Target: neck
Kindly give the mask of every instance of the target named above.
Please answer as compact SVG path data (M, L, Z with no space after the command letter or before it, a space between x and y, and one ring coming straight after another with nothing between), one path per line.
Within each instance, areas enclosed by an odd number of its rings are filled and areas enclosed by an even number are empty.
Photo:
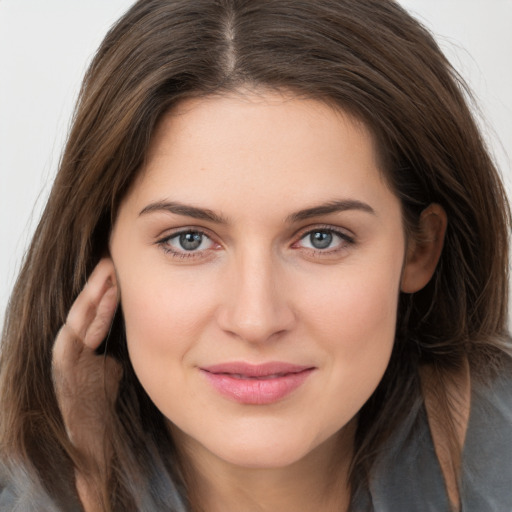
M348 483L348 473L352 455L355 426L354 420L336 434L314 449L301 459L286 467L260 468L248 468L231 464L204 450L199 451L195 445L191 450L190 441L180 439L179 443L193 512L261 512L297 510L304 512L338 512L348 510L350 499L350 491Z

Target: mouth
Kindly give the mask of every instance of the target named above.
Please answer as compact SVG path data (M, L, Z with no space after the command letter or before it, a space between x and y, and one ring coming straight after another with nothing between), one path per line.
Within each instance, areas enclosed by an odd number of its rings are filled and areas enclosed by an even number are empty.
M301 387L316 368L311 366L305 366L279 362L272 362L259 365L253 365L241 362L235 362L199 368L214 389L224 397L242 404L251 405L265 405L274 403L282 400Z
M247 380L268 380L283 377L287 375L291 375L293 373L284 373L274 374L263 376L249 376L241 374L240 374L221 373L217 375L225 375L229 376L233 378ZM295 372L298 373L300 372Z

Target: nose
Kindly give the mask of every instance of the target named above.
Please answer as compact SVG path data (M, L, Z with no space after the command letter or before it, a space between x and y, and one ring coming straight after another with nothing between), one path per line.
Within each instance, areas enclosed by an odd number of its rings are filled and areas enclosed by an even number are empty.
M295 321L295 315L287 296L283 275L283 270L278 262L270 256L258 251L246 251L235 259L223 285L224 291L224 299L218 311L218 322L221 329L233 336L250 343L264 343L280 336L292 329Z

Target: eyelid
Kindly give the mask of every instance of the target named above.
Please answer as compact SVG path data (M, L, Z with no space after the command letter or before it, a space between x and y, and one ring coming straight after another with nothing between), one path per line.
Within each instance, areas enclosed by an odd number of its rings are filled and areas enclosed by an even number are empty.
M348 241L355 242L356 238L355 234L346 228L335 226L328 224L312 224L304 227L297 231L293 238L299 240L303 238L307 235L313 232L318 231L324 231L331 232L340 236Z
M206 253L221 247L220 243L216 241L216 237L210 234L209 230L202 227L192 226L183 226L171 230L167 230L164 235L160 235L156 241L155 244L162 248L164 252L173 256L184 258L197 258L206 257ZM188 251L176 249L169 244L168 241L179 236L188 233L196 233L209 239L214 246L214 247L205 249Z
M212 251L223 247L216 239L217 237L206 228L192 225L193 226L182 226L164 231L159 236L155 243L163 249L166 253L176 257L187 258L206 258ZM290 247L294 249L302 249L316 255L328 255L347 250L349 246L356 243L356 238L354 234L345 228L340 227L327 224L316 224L303 227L293 236L294 241ZM192 251L181 250L171 247L167 242L171 239L186 233L197 233L209 239L215 247ZM331 233L339 237L344 242L338 247L320 249L298 246L302 239L317 231L323 231Z
M301 249L321 255L326 255L333 254L340 251L346 250L348 246L352 245L356 243L355 235L350 233L346 229L335 226L322 224L324 225L310 225L303 228L293 237L296 241L292 243L292 248ZM298 244L305 238L315 232L319 232L320 231L329 232L341 238L344 242L341 247L336 247L324 249L320 249L305 247L297 247Z

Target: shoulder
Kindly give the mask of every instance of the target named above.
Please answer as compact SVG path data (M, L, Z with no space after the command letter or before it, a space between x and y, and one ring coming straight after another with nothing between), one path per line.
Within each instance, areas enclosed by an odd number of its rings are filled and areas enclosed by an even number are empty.
M472 387L472 398L469 422L463 454L462 469L462 485L461 494L464 510L468 512L476 512L484 510L512 510L512 361L506 360L498 374L485 382L475 381Z
M385 448L380 454L372 471L372 475L369 484L370 504L366 507L358 506L352 508L356 511L401 512L409 512L413 510L422 510L426 512L448 512L450 508L445 490L444 481L434 448L425 411L422 400L418 399L414 404L405 420L388 441Z
M7 486L6 482L0 481L0 512L7 512L13 510L15 506L16 498L11 489Z
M16 501L16 497L15 492L8 476L7 468L0 462L0 512L7 512L15 509Z
M460 485L462 508L465 512L499 511L512 510L512 361L506 360L494 377L485 379L472 378L470 415L463 452ZM373 510L381 512L407 512L414 510L441 512L450 510L444 480L434 447L425 409L421 400L418 400L411 409L405 421L393 435L380 455L373 469L369 485L369 501L371 505L355 507L354 510Z
M23 468L19 467L11 470L4 464L0 460L0 512L64 512L78 512L83 510L76 500L66 500L66 503L62 505L55 502L41 486L38 482L34 481Z

